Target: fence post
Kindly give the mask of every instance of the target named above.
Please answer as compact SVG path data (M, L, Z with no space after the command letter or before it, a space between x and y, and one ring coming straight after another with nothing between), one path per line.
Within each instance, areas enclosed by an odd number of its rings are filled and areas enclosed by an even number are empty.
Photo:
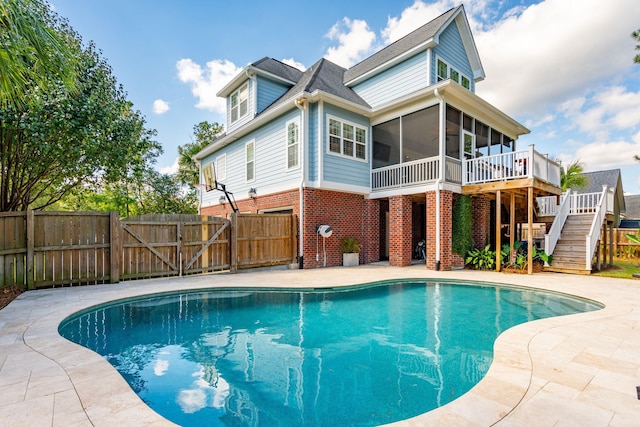
M26 277L27 290L35 289L34 264L34 240L35 234L34 230L35 226L34 221L34 211L28 209L26 215Z
M120 227L119 212L110 212L110 283L119 283L120 269L121 249L120 242Z
M230 249L230 273L237 273L237 240L238 224L237 213L233 212L231 215L231 220L230 243L229 241Z

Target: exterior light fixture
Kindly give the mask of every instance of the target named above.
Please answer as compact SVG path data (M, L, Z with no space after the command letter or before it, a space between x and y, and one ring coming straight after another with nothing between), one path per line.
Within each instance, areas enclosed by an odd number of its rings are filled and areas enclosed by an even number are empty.
M219 202L220 204L224 205L226 201L226 198L223 194L221 197L220 195Z
M250 198L255 200L257 196L257 193L255 188L250 188L248 192L248 195Z

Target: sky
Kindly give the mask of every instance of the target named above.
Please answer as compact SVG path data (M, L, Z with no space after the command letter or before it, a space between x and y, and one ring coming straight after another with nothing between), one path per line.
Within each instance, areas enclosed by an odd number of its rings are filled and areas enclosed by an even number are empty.
M113 68L114 75L128 93L128 97L145 117L149 128L157 129L157 139L165 151L158 159L157 169L166 173L175 172L177 165L177 146L192 142L194 125L204 120L226 124L224 99L214 95L247 65L268 56L304 70L323 57L347 68L460 3L449 0L322 0L221 1L217 0L50 0L51 7L69 22L86 42L93 41ZM518 139L519 150L533 143L536 150L567 163L580 160L588 171L621 168L625 194L640 194L640 163L633 158L640 153L640 64L633 64L636 45L630 33L640 28L640 0L476 0L463 2L486 76L476 87L476 93L530 129L531 133Z

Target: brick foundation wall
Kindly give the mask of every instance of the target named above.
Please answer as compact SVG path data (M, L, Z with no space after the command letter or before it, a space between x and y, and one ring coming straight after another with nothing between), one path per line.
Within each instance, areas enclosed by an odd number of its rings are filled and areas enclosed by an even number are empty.
M472 197L473 235L474 244L475 248L482 248L488 244L490 236L491 210L491 204L490 199L482 197Z
M240 212L251 213L259 213L259 210L281 208L292 208L295 215L300 215L299 189L292 190L259 196L255 199L248 198L236 201L236 204ZM223 205L204 206L201 210L201 215L209 215L227 217L228 214L232 213L232 208L228 202Z
M389 264L392 266L406 266L411 264L412 254L412 202L410 196L394 196L389 198Z
M373 259L378 260L371 254L375 251L379 251L375 243L380 239L372 234L379 232L377 228L364 225L376 211L377 201L365 200L362 195L333 191L308 188L304 188L304 268L318 268L324 266L323 239L325 244L326 254L326 266L342 266L342 254L339 241L348 236L355 238L361 245L360 264L369 263ZM324 239L316 233L317 227L324 224L330 225L333 229L333 233L331 237Z

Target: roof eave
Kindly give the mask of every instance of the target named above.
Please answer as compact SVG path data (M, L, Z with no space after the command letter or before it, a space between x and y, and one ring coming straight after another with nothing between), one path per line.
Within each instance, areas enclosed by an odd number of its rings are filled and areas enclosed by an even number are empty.
M304 92L300 92L300 93L292 97L288 101L276 106L272 109L264 112L234 131L218 139L194 155L193 158L197 161L202 159L228 145L252 131L267 123L275 117L286 111L290 108L294 108L293 102L295 102L302 97L307 97L310 95Z
M399 55L379 66L351 80L344 82L345 86L351 87L376 75L423 51L438 45L434 38L430 38L409 50Z

